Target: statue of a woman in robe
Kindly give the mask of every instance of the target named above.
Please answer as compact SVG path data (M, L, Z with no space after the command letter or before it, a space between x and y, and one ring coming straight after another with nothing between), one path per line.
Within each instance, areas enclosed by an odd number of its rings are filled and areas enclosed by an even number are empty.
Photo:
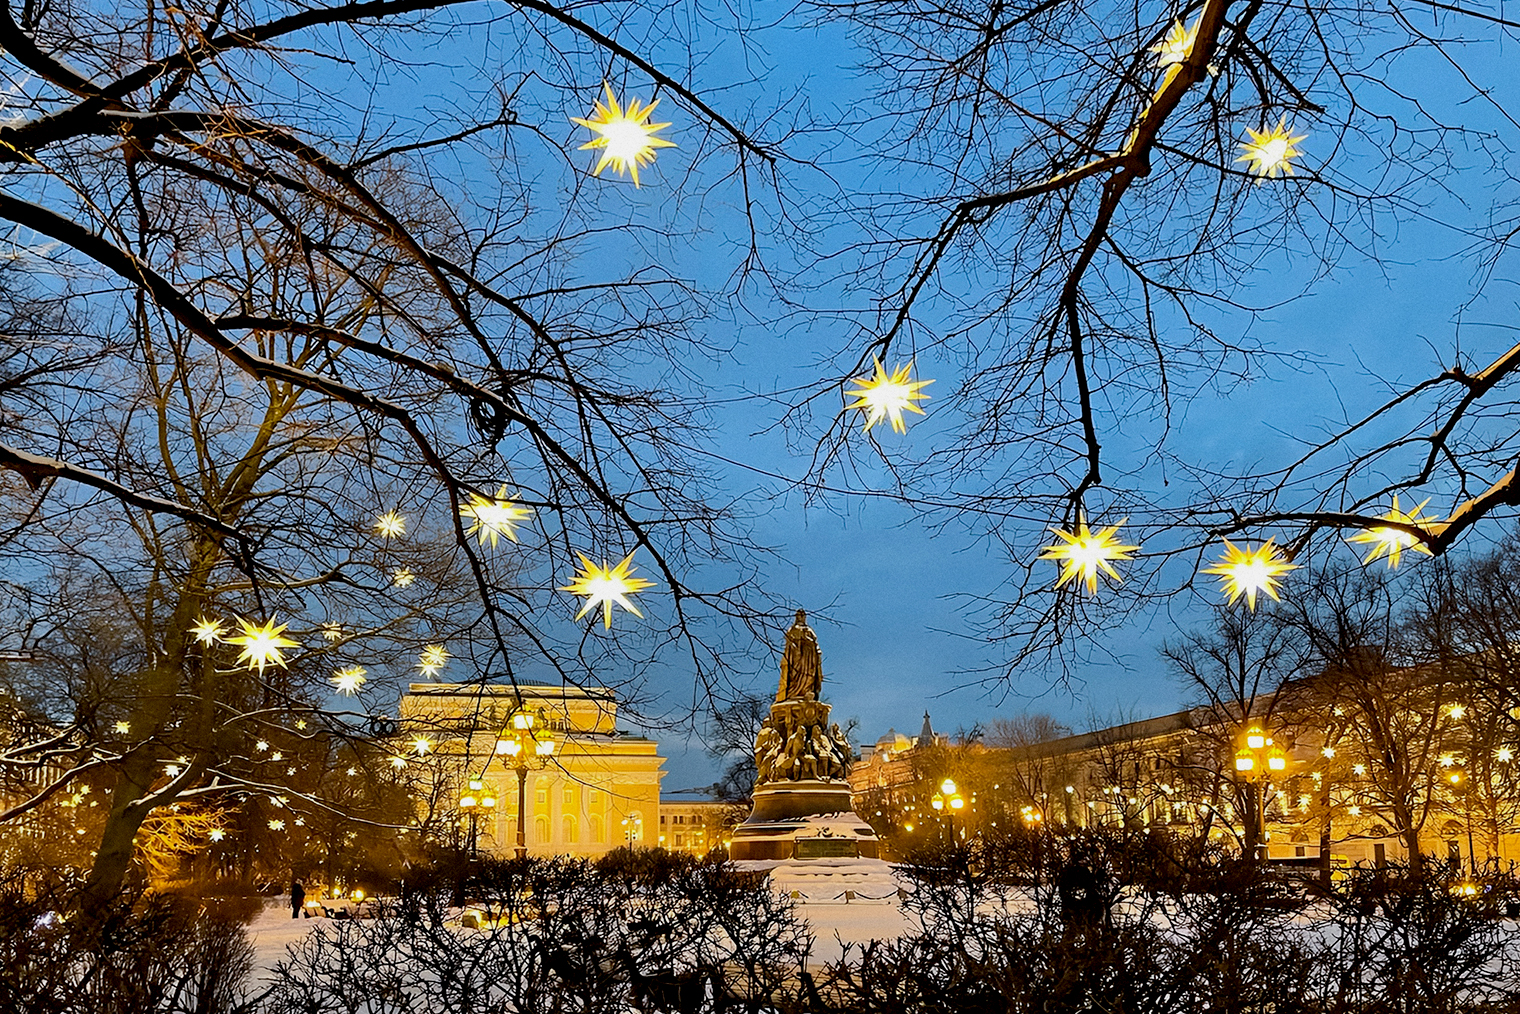
M805 611L798 609L794 625L786 633L784 651L781 662L781 676L776 702L791 700L816 700L821 690L822 673L821 654L814 632L807 626Z

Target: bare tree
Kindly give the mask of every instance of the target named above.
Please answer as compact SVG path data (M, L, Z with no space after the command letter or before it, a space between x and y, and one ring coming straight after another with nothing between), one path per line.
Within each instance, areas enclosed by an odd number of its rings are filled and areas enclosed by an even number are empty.
M438 673L415 653L444 642L467 678L517 679L524 667L575 682L625 672L630 696L653 658L675 651L701 697L728 679L721 622L760 630L766 617L742 596L753 557L732 505L705 500L700 401L686 395L689 363L713 351L693 325L703 296L660 265L658 246L680 202L631 217L626 198L562 153L570 115L582 115L604 80L681 105L698 127L683 138L695 166L732 155L722 185L745 186L774 156L628 39L681 38L688 9L648 4L595 12L542 2L496 7L377 0L358 4L0 4L0 39L11 84L0 152L8 167L0 214L25 240L3 270L28 280L6 290L0 417L8 614L49 659L39 699L54 732L7 748L6 763L59 769L0 814L2 822L47 805L84 773L109 769L112 795L90 870L86 906L116 893L134 860L134 837L151 815L182 801L279 795L258 745L280 737L363 736L409 670ZM565 589L585 558L604 566L634 556L663 593L639 629L610 633L579 623ZM333 670L367 666L369 683L351 708L334 696ZM434 99L392 84L442 67L457 77ZM112 658L98 659L90 623L111 625ZM246 638L288 638L283 663ZM29 316L14 293L24 291L48 313ZM712 588L687 579L714 564Z
M873 357L904 365L918 355L943 371L933 396L955 432L926 446L884 441L865 452L829 393L811 390L794 400L790 422L817 441L813 476L822 495L836 465L868 479L877 448L893 469L876 494L897 496L941 527L976 519L1011 562L1007 584L970 607L1005 652L989 664L988 679L1011 679L1024 658L1070 660L1125 611L1191 587L1208 546L1223 534L1277 542L1291 559L1338 545L1340 531L1381 530L1440 553L1482 519L1517 503L1512 392L1520 356L1504 326L1437 337L1413 381L1336 372L1313 342L1274 346L1254 335L1262 312L1291 300L1344 263L1375 271L1406 223L1431 216L1452 223L1450 255L1472 257L1475 288L1452 300L1453 313L1481 298L1513 248L1517 123L1507 71L1486 47L1515 37L1520 22L1466 5L1282 7L1251 0L1194 0L1179 4L815 0L810 6L864 47L869 109L850 125L879 184L840 198L824 265L870 296L840 312L852 329L834 361L841 377L870 372ZM1347 400L1292 425L1283 459L1218 464L1190 438L1184 411L1194 399L1236 396L1248 420L1257 413L1258 380L1324 366ZM1055 571L1034 551L1053 526L1072 531L1084 515L1105 525L1129 520L1125 541L1143 546L1119 587L1085 599L1077 581L1050 595ZM1416 486L1435 493L1429 515L1414 510ZM1434 95L1463 94L1466 105L1447 107Z

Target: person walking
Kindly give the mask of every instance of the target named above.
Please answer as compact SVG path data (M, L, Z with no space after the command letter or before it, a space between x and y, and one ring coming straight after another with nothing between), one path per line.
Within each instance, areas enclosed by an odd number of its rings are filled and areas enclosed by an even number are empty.
M298 881L293 880L290 897L292 912L292 920L299 917L303 909L306 893L302 884Z

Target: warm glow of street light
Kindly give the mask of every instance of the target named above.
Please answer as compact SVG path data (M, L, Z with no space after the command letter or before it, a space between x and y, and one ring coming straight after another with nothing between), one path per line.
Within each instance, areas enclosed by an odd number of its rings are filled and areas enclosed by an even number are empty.
M1049 529L1064 542L1044 548L1040 559L1061 561L1061 575L1056 585L1057 589L1076 578L1081 578L1090 594L1095 594L1100 569L1116 581L1122 578L1109 561L1131 559L1130 554L1140 548L1136 545L1121 544L1116 534L1118 529L1124 522L1104 528L1094 535L1089 529L1085 517L1080 517L1075 535L1055 528Z
M920 389L934 382L933 380L915 381L911 379L913 362L894 368L889 374L879 359L874 359L875 372L871 378L854 378L849 382L858 386L852 390L846 390L845 395L857 399L845 406L846 410L859 408L864 414L866 419L863 432L869 432L871 427L885 419L889 421L894 433L905 434L907 425L902 412L909 411L922 415L927 414L914 402L929 399Z

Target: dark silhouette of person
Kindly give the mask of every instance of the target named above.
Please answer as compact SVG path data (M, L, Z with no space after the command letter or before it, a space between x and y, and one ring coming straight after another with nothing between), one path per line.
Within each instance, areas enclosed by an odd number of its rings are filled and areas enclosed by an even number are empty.
M292 885L290 899L291 899L292 919L298 918L303 910L306 893L302 884L298 881L293 880Z

